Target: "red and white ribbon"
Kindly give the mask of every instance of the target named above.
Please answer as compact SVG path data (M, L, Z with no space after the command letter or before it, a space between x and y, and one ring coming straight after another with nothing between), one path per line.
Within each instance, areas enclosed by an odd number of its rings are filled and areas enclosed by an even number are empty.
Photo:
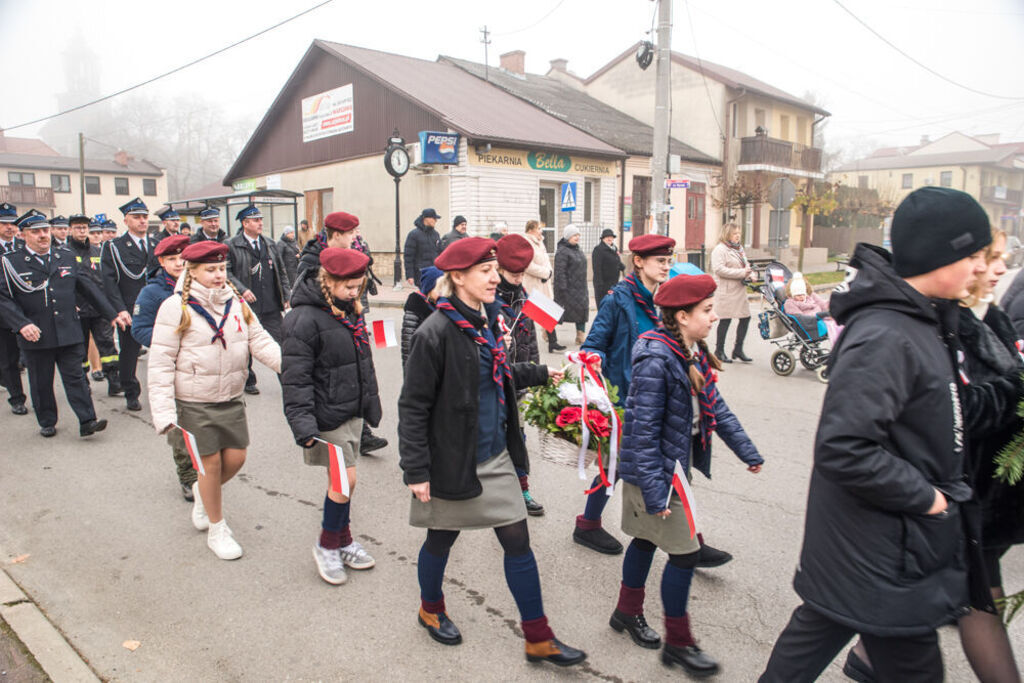
M599 484L585 493L591 493L602 486L606 488L606 496L613 496L618 454L619 428L617 413L609 398L601 375L596 368L601 359L597 353L582 351L566 353L566 359L577 367L581 397L581 444L578 457L578 474L581 480L586 480L585 459L591 435L587 422L588 406L592 403L600 410L607 406L611 425L607 474L601 462L601 449L598 445L598 466L601 479ZM591 396L588 400L587 386L590 385Z

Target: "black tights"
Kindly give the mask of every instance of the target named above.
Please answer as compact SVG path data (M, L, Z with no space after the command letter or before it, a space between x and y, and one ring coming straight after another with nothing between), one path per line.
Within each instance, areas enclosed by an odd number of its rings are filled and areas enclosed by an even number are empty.
M700 550L691 553L674 555L670 553L668 563L681 569L695 569L700 557ZM636 548L646 554L655 552L657 547L654 543L648 540L640 538L634 538L630 545Z
M494 528L494 532L506 555L513 556L521 556L530 552L530 542L527 522L524 520L510 525ZM459 530L448 530L428 529L424 548L433 555L443 557L448 553L460 534Z
M725 341L732 319L728 318L721 318L718 324L715 355L720 358L725 356ZM743 345L750 321L750 317L740 318L737 327L733 355L743 352Z

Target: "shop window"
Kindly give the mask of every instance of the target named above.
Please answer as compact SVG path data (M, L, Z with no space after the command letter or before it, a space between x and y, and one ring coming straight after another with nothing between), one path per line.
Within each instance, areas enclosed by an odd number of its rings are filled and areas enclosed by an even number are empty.
M940 185L943 187L952 187L952 171L941 171L940 174Z
M84 180L85 182L85 188L86 194L100 194L101 192L100 178L97 176L85 176Z
M115 194L120 195L126 195L130 194L129 183L129 179L125 177L114 177Z
M587 179L584 183L583 214L583 221L586 223L591 223L597 220L595 208L599 203L599 198L595 197L599 189L600 185L598 180L593 180Z
M146 196L155 196L157 193L157 184L155 179L149 178L144 178L142 182L143 186L143 194Z
M904 189L909 189L913 188L913 173L903 173L902 176L902 182L901 187Z
M9 181L9 185L14 186L22 186L35 187L35 178L34 173L16 172L9 172L8 175Z
M70 176L62 174L51 174L51 187L54 193L70 193L71 189Z

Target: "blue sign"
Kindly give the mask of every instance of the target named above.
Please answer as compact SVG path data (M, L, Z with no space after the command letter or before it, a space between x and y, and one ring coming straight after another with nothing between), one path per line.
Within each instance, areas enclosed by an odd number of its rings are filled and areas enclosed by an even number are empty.
M422 164L437 164L454 165L458 164L460 133L455 133L420 131L419 136Z
M572 212L576 210L577 182L561 183L561 212Z
M104 213L99 213L94 216L94 220L98 222L102 222L106 220L108 216Z

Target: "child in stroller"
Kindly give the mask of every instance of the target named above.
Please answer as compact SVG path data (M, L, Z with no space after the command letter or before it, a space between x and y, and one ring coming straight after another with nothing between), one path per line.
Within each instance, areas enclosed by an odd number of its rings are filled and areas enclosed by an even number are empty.
M827 321L832 320L828 315L826 302L811 291L801 273L792 274L782 263L774 262L766 266L764 272L764 282L759 289L766 309L759 316L759 330L762 337L778 347L771 355L771 366L774 372L781 376L788 376L795 370L797 357L806 369L816 372L820 381L827 382L827 363L830 347Z

